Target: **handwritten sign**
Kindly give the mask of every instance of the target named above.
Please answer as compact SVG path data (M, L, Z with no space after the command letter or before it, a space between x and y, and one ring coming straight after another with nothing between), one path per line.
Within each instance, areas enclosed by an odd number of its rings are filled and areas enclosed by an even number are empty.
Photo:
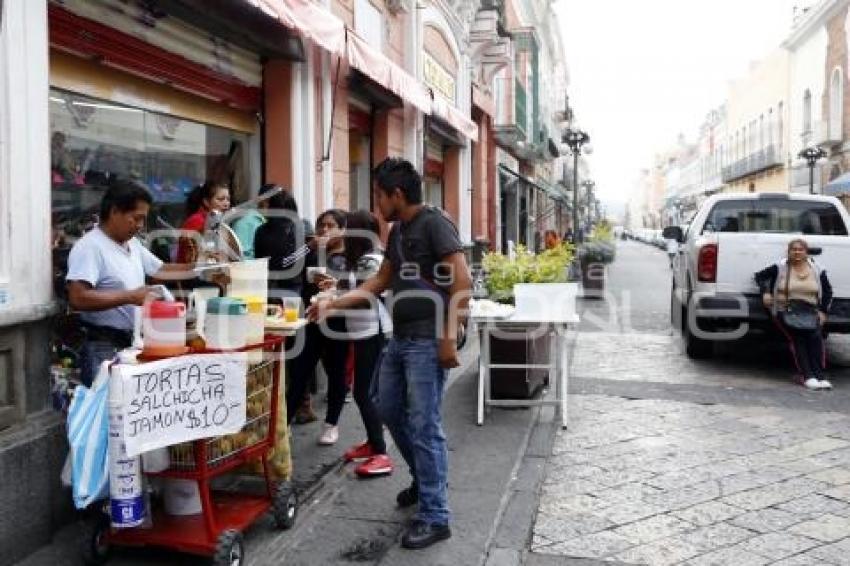
M247 361L245 353L228 353L185 356L136 365L121 365L116 368L121 389L121 414L123 418L123 430L127 453L129 457L158 448L193 440L236 433L243 427L246 419L246 383Z

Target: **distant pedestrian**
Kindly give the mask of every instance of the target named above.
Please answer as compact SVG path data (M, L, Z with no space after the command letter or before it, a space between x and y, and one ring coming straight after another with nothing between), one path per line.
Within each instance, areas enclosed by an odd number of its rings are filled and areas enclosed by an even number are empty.
M544 241L545 249L549 250L556 248L562 244L561 240L558 235L556 231L551 229L545 231L544 237Z
M421 176L407 160L391 158L381 163L374 171L376 201L383 218L394 223L388 238L387 254L378 273L355 290L335 300L321 301L310 310L311 319L323 318L331 310L352 308L369 300L363 295L378 295L388 289L392 289L391 308L394 335L385 350L378 379L377 394L380 412L414 478L411 486L398 494L396 503L403 508L418 503L418 511L402 538L402 546L411 549L424 548L451 536L449 511L447 498L448 452L441 417L441 406L448 369L459 366L456 342L462 313L466 310L471 291L471 280L457 229L442 211L422 203Z
M822 331L827 318L832 299L832 288L826 273L808 254L808 245L804 239L794 239L789 243L786 258L755 274L755 279L761 291L765 307L769 309L777 326L788 341L792 357L800 374L800 382L809 389L831 389L832 385L823 375L826 363L826 353Z

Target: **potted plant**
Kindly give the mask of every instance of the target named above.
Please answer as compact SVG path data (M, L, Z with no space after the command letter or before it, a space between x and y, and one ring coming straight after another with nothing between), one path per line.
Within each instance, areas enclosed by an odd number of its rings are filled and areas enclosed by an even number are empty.
M514 285L526 283L564 283L568 281L568 268L573 259L573 247L568 244L562 244L535 255L522 246L518 246L513 258L497 253L489 253L484 258L482 264L486 274L485 283L489 299L497 302L514 304ZM489 344L492 364L547 364L551 358L549 350L549 338L535 333L529 334L513 332L490 337ZM513 369L498 368L491 370L491 392L494 398L511 399L522 399L531 397L545 384L549 373L544 369Z
M604 292L605 284L605 267L614 261L616 250L614 240L613 231L607 222L600 222L595 227L587 241L581 244L578 250L578 256L582 277L582 285L586 296L599 296Z

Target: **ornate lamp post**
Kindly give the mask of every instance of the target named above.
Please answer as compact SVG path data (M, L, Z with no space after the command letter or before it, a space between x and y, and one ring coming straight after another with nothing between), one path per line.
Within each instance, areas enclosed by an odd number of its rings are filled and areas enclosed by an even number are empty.
M818 160L827 157L826 151L819 147L809 147L802 150L798 155L799 158L805 159L810 170L809 194L814 194L814 168Z
M593 214L594 202L595 198L593 192L595 186L595 182L589 179L582 182L582 186L586 189L587 217L584 221L589 224L593 221Z
M571 126L564 131L562 139L564 143L568 146L574 159L573 178L573 199L572 222L573 237L576 238L578 233L579 220L578 205L578 192L579 188L578 179L578 160L584 146L589 143L590 139L589 135L585 132Z

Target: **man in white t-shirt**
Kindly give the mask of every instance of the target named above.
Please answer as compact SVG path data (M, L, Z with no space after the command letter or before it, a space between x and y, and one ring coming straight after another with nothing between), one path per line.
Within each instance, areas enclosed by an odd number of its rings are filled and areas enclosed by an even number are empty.
M90 386L102 361L111 359L117 351L130 346L138 308L153 289L146 285L146 278L175 279L192 277L191 266L176 264L166 265L140 243L136 236L143 228L153 199L145 188L131 181L117 181L106 191L101 203L99 224L74 244L69 256L66 278L69 302L72 308L80 312L80 319L86 334L81 353L81 382Z

